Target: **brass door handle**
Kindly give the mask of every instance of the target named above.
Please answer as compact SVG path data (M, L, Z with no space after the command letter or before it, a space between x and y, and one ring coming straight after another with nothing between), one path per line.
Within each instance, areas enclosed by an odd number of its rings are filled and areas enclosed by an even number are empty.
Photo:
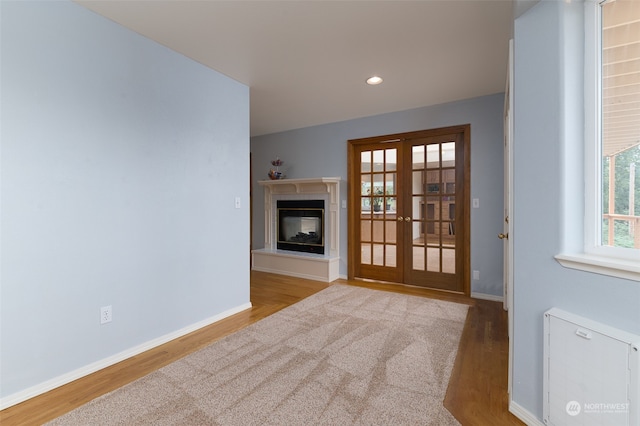
M505 233L499 233L498 236L498 238L502 240L503 239L508 239L509 237L508 238L508 233L504 234Z
M402 222L404 218L402 216L398 216L397 220L398 222Z
M411 217L406 217L404 218L406 222L410 222L411 221Z

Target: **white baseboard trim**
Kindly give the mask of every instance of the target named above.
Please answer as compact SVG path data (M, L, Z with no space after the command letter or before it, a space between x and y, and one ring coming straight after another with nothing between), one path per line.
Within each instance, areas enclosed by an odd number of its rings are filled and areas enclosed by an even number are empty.
M546 425L542 422L534 415L532 413L513 401L509 401L509 410L511 413L522 421L528 426L544 426Z
M501 302L504 300L503 296L499 296L487 294L483 293L471 292L471 297L473 298L492 301Z
M151 340L80 368L52 379L0 399L0 410L7 408L47 392L105 368L183 336L235 314L251 308L252 304L248 302L225 311L219 314L170 333Z

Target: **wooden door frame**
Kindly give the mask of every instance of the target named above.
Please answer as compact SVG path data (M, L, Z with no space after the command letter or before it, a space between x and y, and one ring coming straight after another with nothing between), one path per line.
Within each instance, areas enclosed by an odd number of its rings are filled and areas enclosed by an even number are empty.
M462 277L463 285L463 294L470 296L471 281L470 250L470 216L471 212L470 179L470 124L460 125L419 131L399 133L365 138L347 140L347 171L348 235L347 271L349 279L355 279L355 266L360 250L355 244L357 215L360 210L360 193L353 190L353 182L358 182L360 170L355 167L356 146L375 143L395 142L419 138L431 137L454 133L463 133L464 154L463 165L464 171L462 203L464 208L463 227L464 232L462 253L463 259Z

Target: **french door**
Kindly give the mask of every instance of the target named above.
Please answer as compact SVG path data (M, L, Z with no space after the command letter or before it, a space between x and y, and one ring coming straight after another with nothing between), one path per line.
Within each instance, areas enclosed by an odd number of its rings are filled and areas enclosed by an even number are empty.
M349 235L349 277L389 281L469 294L469 242L468 237L469 217L468 213L469 125L349 141L349 180L350 184Z

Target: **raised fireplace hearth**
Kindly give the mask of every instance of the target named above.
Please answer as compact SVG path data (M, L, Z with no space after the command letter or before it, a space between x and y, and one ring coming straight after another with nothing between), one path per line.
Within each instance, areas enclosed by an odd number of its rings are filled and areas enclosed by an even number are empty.
M340 178L314 178L310 179L290 179L259 181L259 185L264 186L265 218L265 248L252 250L252 269L329 282L339 278L339 190Z

